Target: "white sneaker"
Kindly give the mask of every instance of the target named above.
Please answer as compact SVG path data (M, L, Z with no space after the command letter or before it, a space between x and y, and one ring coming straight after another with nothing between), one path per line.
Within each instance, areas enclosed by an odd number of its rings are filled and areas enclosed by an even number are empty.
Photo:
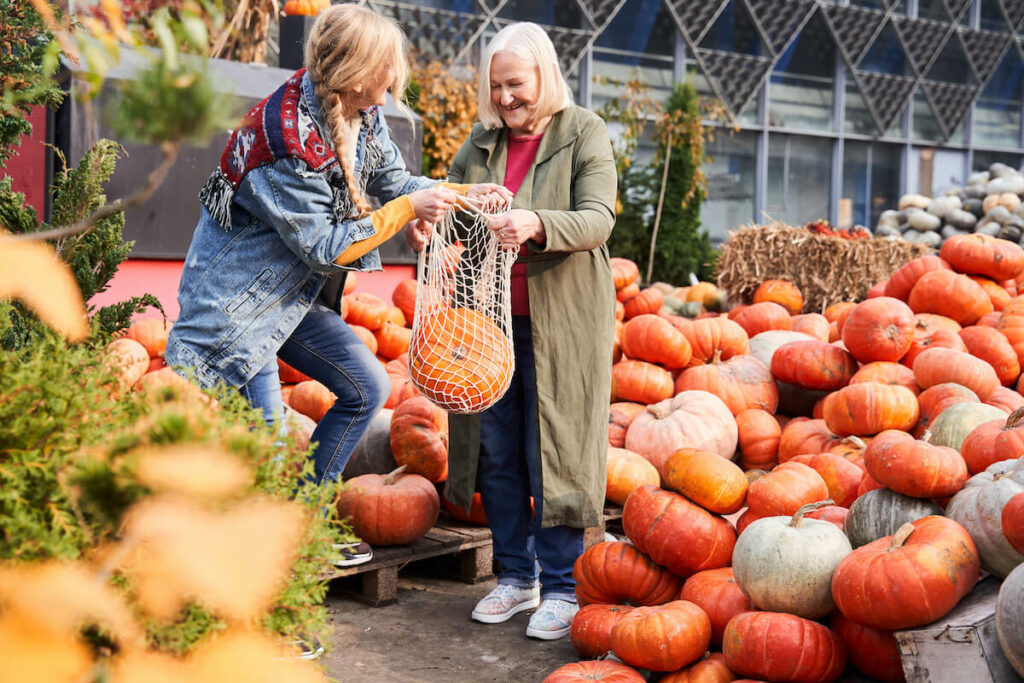
M484 623L501 623L506 621L516 614L523 611L536 608L540 603L539 586L535 584L530 587L521 587L505 584L500 584L477 603L471 615L473 620Z
M553 640L561 638L568 634L575 615L580 610L577 603L559 599L545 599L531 617L526 632L526 636L547 640Z

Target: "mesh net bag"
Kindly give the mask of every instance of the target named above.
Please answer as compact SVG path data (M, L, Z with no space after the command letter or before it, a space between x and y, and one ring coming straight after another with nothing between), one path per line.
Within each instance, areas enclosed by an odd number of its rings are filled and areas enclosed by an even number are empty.
M478 205L463 196L464 211L451 210L434 226L429 249L420 252L415 310L409 354L410 375L415 385L428 399L449 412L467 414L479 412L493 406L509 388L514 368L510 299L510 273L517 251L500 249L498 240L488 226L488 216L508 211L508 206L494 203Z

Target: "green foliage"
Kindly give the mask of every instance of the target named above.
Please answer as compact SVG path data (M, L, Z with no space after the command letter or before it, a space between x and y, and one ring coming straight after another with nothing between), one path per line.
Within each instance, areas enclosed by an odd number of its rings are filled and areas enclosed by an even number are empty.
M86 153L74 168L63 167L55 179L53 189L52 223L38 223L34 209L24 206L24 195L11 192L10 181L0 181L0 220L13 233L28 233L47 229L55 225L69 225L83 220L107 201L104 189L124 148L111 140L98 140ZM90 231L66 237L54 243L58 254L70 266L83 297L87 301L96 294L105 291L121 263L128 257L134 242L123 240L124 214L117 212L99 221ZM130 324L132 316L152 306L162 310L159 301L151 295L146 294L93 311L93 325L98 341L105 341ZM10 309L11 324L0 337L0 346L7 349L22 348L31 345L33 340L48 335L43 325L19 303Z
M25 118L32 106L59 106L65 93L50 76L56 64L57 49L41 18L27 0L0 0L0 60L0 166L14 154L14 148L19 145L21 136L31 134L32 126Z
M651 165L625 165L619 175L619 208L614 228L608 241L609 251L612 256L627 258L638 264L645 264L649 257L651 229L660 181L660 177Z
M301 552L275 609L264 619L264 628L291 636L309 634L324 638L329 618L322 603L327 587L322 578L333 543L353 541L348 529L338 521L330 502L336 494L337 486L321 488L312 483L312 462L292 437L280 437L264 426L260 417L237 392L221 388L216 409L169 389L150 396L131 391L115 401L109 389L112 377L103 364L101 352L87 344L71 346L51 335L19 354L0 350L0 377L4 377L4 391L0 398L0 520L0 559L27 561L55 558L72 559L92 554L118 536L125 510L151 493L134 476L136 448L160 445L211 445L244 459L254 470L253 491L306 503L310 525ZM176 653L186 652L207 635L224 627L221 621L193 603L168 622L152 620L146 624L150 645ZM129 593L124 579L116 574L112 584ZM0 305L0 332L6 324L5 304Z

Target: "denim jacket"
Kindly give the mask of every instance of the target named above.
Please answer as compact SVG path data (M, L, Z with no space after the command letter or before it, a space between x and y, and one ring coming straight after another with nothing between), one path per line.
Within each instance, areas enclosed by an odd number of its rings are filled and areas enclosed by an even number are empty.
M197 381L206 388L221 380L233 386L243 386L264 366L274 360L277 352L309 310L329 274L342 269L369 271L382 269L379 254L375 249L347 267L336 265L333 260L352 244L375 234L370 218L353 219L339 164L318 173L299 158L287 157L249 171L240 183L230 205L230 228L223 227L204 206L184 264L178 295L180 314L170 333L164 359L174 368L194 368ZM358 140L354 172L363 191L382 203L438 183L434 180L409 174L378 108L372 115L364 114ZM331 139L323 109L308 74L302 76L301 89L303 102L324 141Z

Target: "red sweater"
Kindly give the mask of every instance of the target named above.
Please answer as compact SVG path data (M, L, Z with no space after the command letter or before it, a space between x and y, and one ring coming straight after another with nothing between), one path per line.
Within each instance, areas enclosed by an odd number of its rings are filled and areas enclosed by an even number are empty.
M543 134L519 137L510 135L504 184L513 194L517 192L534 161ZM511 314L516 315L530 315L525 263L517 261L513 266L511 272ZM526 244L520 247L520 255L526 255Z

